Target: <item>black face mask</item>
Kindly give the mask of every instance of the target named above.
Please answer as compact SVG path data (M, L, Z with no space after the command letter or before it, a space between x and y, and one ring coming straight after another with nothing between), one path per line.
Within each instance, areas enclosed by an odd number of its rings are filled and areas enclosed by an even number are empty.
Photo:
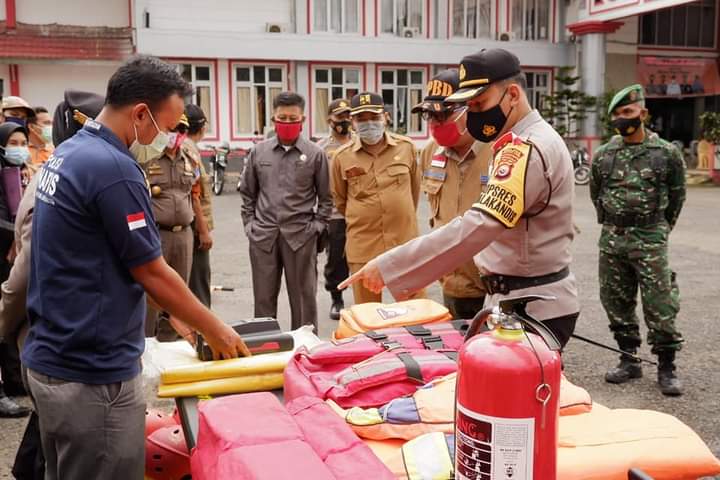
M348 120L344 120L342 121L336 122L332 122L332 127L335 132L340 135L346 135L348 134L350 130L351 122Z
M497 105L484 111L478 112L467 111L467 128L472 137L479 141L487 143L496 139L504 127L512 110L506 115L501 108L501 104L507 92L506 89Z
M633 135L641 126L642 122L639 116L627 119L629 118L617 118L611 122L611 126L613 130L622 136L625 137Z

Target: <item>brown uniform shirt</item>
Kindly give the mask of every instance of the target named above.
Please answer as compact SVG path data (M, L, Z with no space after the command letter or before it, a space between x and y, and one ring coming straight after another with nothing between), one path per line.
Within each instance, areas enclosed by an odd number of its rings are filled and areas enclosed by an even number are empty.
M520 139L532 142L533 147L528 150L524 142L517 146L530 153L519 157L512 151L495 153L488 187L480 201L463 215L431 233L416 239L379 257L378 264L384 280L393 295L403 297L428 285L476 254L475 262L480 269L492 273L528 277L544 275L560 271L571 263L571 246L574 235L572 223L574 191L574 183L572 162L564 141L537 111L532 111L518 122L511 130ZM571 275L555 283L510 292L507 296L497 295L486 297L485 306L496 306L501 299L533 294L556 296L556 301L534 302L528 305L528 313L540 321L576 313L579 309L575 276ZM514 195L503 192L511 182Z
M156 222L160 225L168 227L190 225L194 218L194 214L191 202L191 190L196 179L194 165L200 160L194 150L183 144L177 151L175 158L171 159L167 152L157 159L148 162L142 166L146 173L150 187L152 208Z
M430 207L430 225L434 228L441 227L467 211L479 199L483 187L487 182L491 151L490 144L475 142L464 158L460 158L454 150L438 146L434 141L430 141L421 152L422 190L426 193ZM472 298L484 296L485 290L480 280L480 272L471 259L452 272L442 277L440 281L445 295L458 298Z
M409 138L387 132L385 136L386 146L378 155L372 155L365 150L359 138L336 151L333 162L332 177L333 196L338 211L345 216L347 227L346 255L348 263L365 263L386 251L416 237L418 233L416 212L420 189L420 179L415 147Z

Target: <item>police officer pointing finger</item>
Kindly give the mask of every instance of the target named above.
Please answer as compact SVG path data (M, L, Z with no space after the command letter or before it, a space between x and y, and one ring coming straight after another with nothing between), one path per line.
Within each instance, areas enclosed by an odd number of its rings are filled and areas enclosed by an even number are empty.
M488 182L488 164L491 153L490 144L477 141L469 134L466 124L467 107L461 104L445 104L444 100L459 88L459 74L457 68L441 71L428 83L426 96L421 103L413 108L412 113L420 113L427 122L432 138L420 153L422 177L422 189L427 196L430 206L430 227L438 228L446 224L472 207L479 197L483 187ZM473 318L483 307L485 292L478 269L472 260L468 261L440 280L445 304L454 318Z
M528 102L525 79L516 56L503 49L488 49L463 58L459 69L460 89L445 100L451 103L462 103L468 105L467 126L472 136L479 141L492 142L493 156L487 189L469 211L440 228L378 257L343 284L362 282L369 288L380 289L385 285L394 293L402 295L419 290L474 256L488 293L484 306L494 306L503 298L534 294L556 296L553 302L536 302L528 306L528 313L546 324L564 345L572 334L579 311L575 278L569 271L571 257L570 248L574 234L572 226L573 174L570 156L563 140Z

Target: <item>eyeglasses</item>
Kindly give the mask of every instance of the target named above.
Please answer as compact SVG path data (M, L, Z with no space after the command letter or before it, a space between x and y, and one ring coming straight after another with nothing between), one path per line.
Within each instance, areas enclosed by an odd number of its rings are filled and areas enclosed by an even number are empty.
M467 110L467 107L452 107L443 111L438 112L425 110L421 114L422 119L426 121L426 122L443 123L450 119L455 113L462 112L455 118L460 118L458 117Z

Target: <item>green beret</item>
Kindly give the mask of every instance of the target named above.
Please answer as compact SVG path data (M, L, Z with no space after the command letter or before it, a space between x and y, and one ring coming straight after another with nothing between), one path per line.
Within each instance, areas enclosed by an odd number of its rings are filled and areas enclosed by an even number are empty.
M610 115L618 107L640 102L644 102L643 87L639 84L635 84L624 88L617 93L612 99L608 107L608 114Z

